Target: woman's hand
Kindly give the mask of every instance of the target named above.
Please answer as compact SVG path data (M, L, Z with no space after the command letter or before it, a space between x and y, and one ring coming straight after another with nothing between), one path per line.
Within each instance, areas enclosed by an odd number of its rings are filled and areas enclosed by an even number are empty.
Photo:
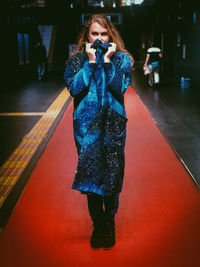
M95 52L96 54L96 49L92 48L91 47L92 44L90 43L86 43L86 52L88 56L89 60L89 63L96 63L96 55Z
M110 43L111 45L112 46L108 47L108 51L105 53L104 57L104 61L105 63L109 63L110 61L111 56L116 52L116 44L114 43Z

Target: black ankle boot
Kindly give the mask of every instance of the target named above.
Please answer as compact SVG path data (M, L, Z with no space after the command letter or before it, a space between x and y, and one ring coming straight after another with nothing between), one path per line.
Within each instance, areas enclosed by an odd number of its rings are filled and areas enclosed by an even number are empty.
M111 221L106 221L104 225L104 229L103 242L103 249L108 250L112 248L115 244L115 225L114 220L109 220Z
M101 248L102 246L103 235L103 231L104 227L103 222L99 221L101 222L94 222L93 225L93 230L90 242L91 247L96 250Z

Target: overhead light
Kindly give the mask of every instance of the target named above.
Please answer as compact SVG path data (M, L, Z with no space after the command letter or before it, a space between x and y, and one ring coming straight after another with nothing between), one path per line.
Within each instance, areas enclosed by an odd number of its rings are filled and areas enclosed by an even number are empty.
M122 6L131 6L133 4L133 0L122 0L121 3Z
M139 4L141 4L145 1L143 0L121 0L121 5L124 6L141 5Z
M143 3L145 1L143 0L134 0L134 4L137 5L139 5Z

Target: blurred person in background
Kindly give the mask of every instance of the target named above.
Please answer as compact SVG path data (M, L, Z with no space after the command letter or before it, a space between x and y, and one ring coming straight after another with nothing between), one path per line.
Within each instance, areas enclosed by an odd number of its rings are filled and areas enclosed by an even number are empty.
M35 44L34 49L34 59L36 64L36 68L37 76L38 80L40 80L45 76L47 69L47 60L46 49L44 45L40 42L39 41Z
M150 70L149 73L148 82L150 87L154 86L158 86L160 83L160 61L163 56L162 53L161 49L159 47L155 46L154 42L150 40L148 43L149 45L149 49L148 47L147 52L146 59L144 65L144 71L147 66L148 66Z

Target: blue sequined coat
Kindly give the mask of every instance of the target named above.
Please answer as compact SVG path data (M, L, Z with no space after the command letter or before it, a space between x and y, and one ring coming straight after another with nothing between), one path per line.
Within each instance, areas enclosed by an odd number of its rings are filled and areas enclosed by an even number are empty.
M123 182L124 170L124 152L126 133L126 124L127 120L124 105L124 93L131 83L132 72L131 71L131 65L129 56L125 53L117 51L111 58L110 63L104 63L101 51L97 49L97 63L89 63L87 54L84 52L80 52L71 57L67 63L64 74L64 79L67 87L70 93L74 98L73 127L75 140L78 152L78 162L75 177L72 188L80 191L84 193L90 192L102 195L110 195L121 192Z

